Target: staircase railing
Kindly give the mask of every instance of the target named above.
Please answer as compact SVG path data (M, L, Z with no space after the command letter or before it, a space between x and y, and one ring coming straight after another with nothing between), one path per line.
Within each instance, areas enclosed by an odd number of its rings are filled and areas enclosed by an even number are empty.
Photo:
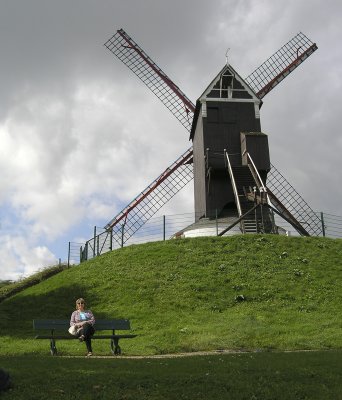
M266 197L266 202L269 207L271 217L272 225L272 231L276 234L277 230L273 213L271 200L270 199L267 188L264 183L260 175L250 154L245 150L243 154L243 155L247 154L247 161L249 169L253 177L255 182L257 183L260 194L261 200L263 195Z
M302 225L286 207L282 203L264 184L249 153L246 151L243 153L246 154L249 161L248 165L254 178L256 182L259 180L260 189L259 190L264 192L266 196L267 204L272 211L274 204L277 209L281 212L283 216L285 215L288 221L292 221L292 223L296 230L302 235L309 236L309 234L305 228Z
M253 177L255 182L257 183L260 194L264 193L266 197L267 205L271 205L270 199L268 195L266 186L265 186L257 169L250 154L246 151L244 151L243 155L247 154L248 165Z
M224 154L226 158L227 162L228 171L230 176L231 182L233 189L234 194L238 212L239 218L242 216L242 211L239 196L233 172L232 167L230 162L228 153L226 149L224 149ZM244 234L245 232L244 227L241 219L240 226L241 230Z

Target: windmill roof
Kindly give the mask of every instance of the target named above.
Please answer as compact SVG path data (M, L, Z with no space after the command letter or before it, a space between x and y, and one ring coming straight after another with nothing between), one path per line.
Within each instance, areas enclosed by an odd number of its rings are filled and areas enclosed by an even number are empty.
M229 72L248 92L251 96L251 100L260 101L257 95L254 91L248 84L236 71L231 65L226 64L214 78L196 101L196 105L189 140L193 138L195 133L197 122L201 107L202 102L207 101L222 101L222 99L216 98L212 95L212 90L213 92L215 86L225 73ZM228 101L228 99L224 99Z

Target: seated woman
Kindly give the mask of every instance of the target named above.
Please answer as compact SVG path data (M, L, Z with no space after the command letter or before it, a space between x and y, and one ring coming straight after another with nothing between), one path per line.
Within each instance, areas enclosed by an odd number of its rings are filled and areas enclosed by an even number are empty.
M87 352L87 356L92 356L92 352L91 337L94 334L95 330L93 326L95 323L95 319L93 313L89 310L85 310L85 302L83 298L76 299L76 310L72 313L70 321L70 326L75 326L77 329L77 335L80 341L84 341L86 343L88 354Z

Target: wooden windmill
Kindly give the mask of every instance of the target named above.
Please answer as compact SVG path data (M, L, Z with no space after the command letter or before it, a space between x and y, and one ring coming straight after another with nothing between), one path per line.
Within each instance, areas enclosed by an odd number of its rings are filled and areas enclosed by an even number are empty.
M105 43L106 48L130 68L163 103L183 125L188 131L194 146L187 150L116 216L104 227L112 232L112 238L122 241L123 226L125 242L181 189L194 178L195 202L196 219L211 217L214 210L221 215L228 215L240 224L241 232L276 232L274 221L274 213L278 214L292 225L301 235L319 235L321 231L320 220L304 200L270 162L267 135L261 132L260 123L260 109L263 97L268 93L313 53L318 47L302 33L296 35L246 78L244 79L227 63L208 86L194 105L189 99L124 30L120 29Z

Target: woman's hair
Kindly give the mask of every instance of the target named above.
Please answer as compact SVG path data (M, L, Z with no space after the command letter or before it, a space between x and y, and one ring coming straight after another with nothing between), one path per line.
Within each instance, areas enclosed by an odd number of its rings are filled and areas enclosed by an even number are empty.
M77 304L81 302L83 302L85 305L85 300L82 298L80 298L76 300L76 311L78 309Z

